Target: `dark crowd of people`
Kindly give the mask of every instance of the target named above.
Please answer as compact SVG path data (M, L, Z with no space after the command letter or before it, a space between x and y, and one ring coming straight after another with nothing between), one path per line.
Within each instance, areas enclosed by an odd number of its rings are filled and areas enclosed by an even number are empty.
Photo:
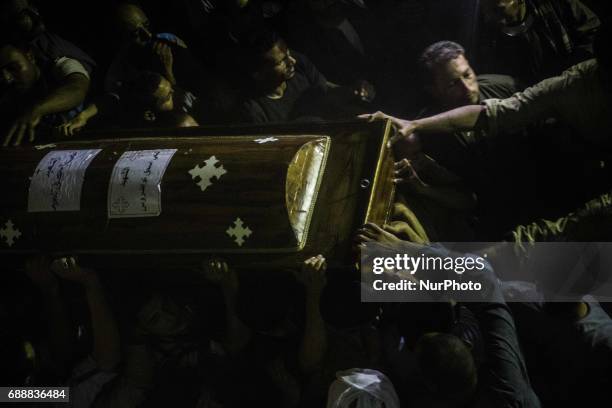
M395 157L396 203L388 225L366 224L355 232L355 250L374 242L407 251L416 243L443 257L445 249L436 242L509 242L519 262L534 242L608 242L612 236L612 138L612 65L609 28L600 3L575 0L181 0L170 2L96 2L79 6L18 0L0 0L0 130L4 148L87 138L90 131L290 122L306 123L350 119L366 121L390 120L394 131L388 145ZM589 284L581 286L581 302L550 302L539 281L508 282L501 271L488 265L481 274L493 287L481 302L361 303L360 271L356 267L328 268L324 253L307 259L295 270L242 271L233 267L231 259L203 259L199 268L189 272L189 283L153 278L145 270L123 275L85 264L72 255L54 259L41 253L0 278L0 386L68 386L73 407L347 407L606 407L612 380L612 321L609 306L591 297ZM537 302L514 302L517 293L531 293ZM569 272L569 265L554 264L559 276Z

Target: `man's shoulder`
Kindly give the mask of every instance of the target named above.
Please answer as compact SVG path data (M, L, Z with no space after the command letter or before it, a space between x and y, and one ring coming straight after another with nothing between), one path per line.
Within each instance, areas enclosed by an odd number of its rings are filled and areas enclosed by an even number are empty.
M493 98L502 99L509 97L520 90L521 86L515 78L506 75L487 74L477 76L481 97L481 99L489 99Z
M37 50L37 56L43 59L43 63L52 63L58 59L63 57L67 57L79 61L87 70L90 74L96 66L95 61L86 53L73 43L65 39L54 33L45 30L40 33L31 41L31 45Z

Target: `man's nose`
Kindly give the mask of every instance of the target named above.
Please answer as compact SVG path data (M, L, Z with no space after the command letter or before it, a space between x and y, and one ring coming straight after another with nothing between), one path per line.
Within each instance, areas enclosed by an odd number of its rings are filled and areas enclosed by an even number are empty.
M467 94L467 93L471 92L471 86L470 81L466 79L462 79L461 82L461 88L462 92Z

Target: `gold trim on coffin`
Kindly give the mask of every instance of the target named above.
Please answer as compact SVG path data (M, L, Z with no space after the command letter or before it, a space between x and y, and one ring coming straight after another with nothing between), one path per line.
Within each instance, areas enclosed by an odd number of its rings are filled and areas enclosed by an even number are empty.
M330 136L324 136L319 139L305 143L294 156L288 168L285 186L286 206L290 222L298 243L297 250L302 250L306 243L314 209L317 199L329 153L331 140ZM311 182L314 175L314 183Z
M384 164L384 158L386 151L390 132L392 125L391 121L387 119L386 123L382 142L377 161L376 169L374 175L374 180L370 191L370 195L367 209L363 224L367 223L369 221L372 208L375 202L375 198L374 195L380 182L381 169ZM389 219L389 215L391 211L392 202L390 202L386 212L386 219Z

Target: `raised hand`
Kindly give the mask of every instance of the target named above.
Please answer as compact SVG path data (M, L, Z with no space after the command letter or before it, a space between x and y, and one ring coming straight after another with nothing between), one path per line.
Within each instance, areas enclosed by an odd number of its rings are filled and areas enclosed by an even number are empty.
M421 151L421 145L419 140L415 133L417 126L415 121L410 121L394 117L383 112L379 111L374 113L358 115L358 118L371 122L383 120L390 120L394 131L394 134L388 139L387 147L392 148L393 146L396 157L405 157L410 158Z
M35 132L36 128L40 122L42 117L37 111L36 109L29 109L24 112L16 119L6 135L4 140L3 147L8 147L12 141L14 146L18 146L23 142L24 136L28 138L29 142L33 142L35 139Z
M374 242L382 244L391 245L399 243L401 240L389 230L393 230L387 226L382 227L374 223L370 223L366 223L363 227L357 230L357 234L355 238L356 243L360 246L366 243L370 242Z
M404 158L394 164L395 169L394 172L395 176L394 180L393 180L395 184L404 184L409 186L413 188L418 191L429 187L429 185L422 180L418 174L414 166L412 161Z
M300 269L294 271L294 275L297 281L305 287L307 291L313 291L311 292L321 293L326 284L327 280L326 276L327 266L326 260L322 255L318 255L305 260Z
M359 80L356 84L353 89L354 95L360 100L364 102L371 102L375 99L376 95L376 91L374 86L370 82L363 80Z
M72 119L58 126L57 129L59 135L66 138L74 136L77 132L81 131L87 124L88 120L82 112L76 116Z
M169 82L174 85L176 83L174 75L173 66L173 55L171 47L167 44L162 42L154 42L152 49L153 53L157 56L161 64L165 71L164 75Z
M220 286L221 288L229 290L237 290L239 283L237 273L231 268L230 268L226 262L220 259L213 258L202 262L201 269L203 277L212 283Z
M96 282L97 276L93 270L85 268L83 268L79 265L74 257L62 257L64 258L55 259L51 264L51 268L53 272L63 279L70 281L76 282L84 286L88 286Z

